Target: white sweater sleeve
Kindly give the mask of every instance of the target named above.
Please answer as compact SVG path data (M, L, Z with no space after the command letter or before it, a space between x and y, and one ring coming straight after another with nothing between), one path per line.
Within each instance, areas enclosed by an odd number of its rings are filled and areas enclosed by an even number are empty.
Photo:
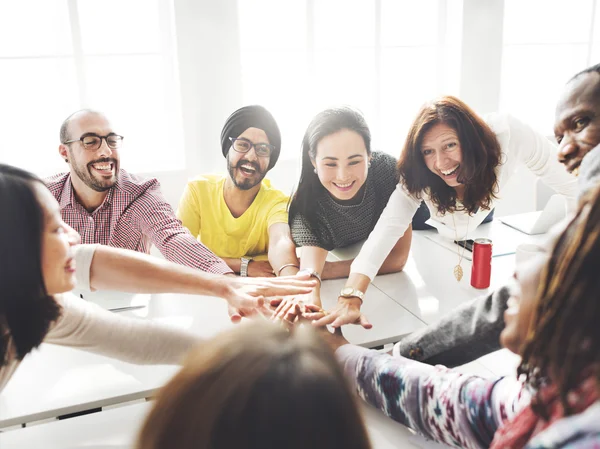
M68 294L55 296L62 309L62 313L59 319L55 322L43 342L72 347L119 359L127 362L139 364L179 364L189 349L199 342L200 338L190 333L146 320L125 317L109 312L94 304Z
M420 204L420 200L412 197L399 182L391 196L376 225L361 249L351 266L351 273L359 273L368 276L372 281L387 257L399 239L403 236Z
M576 178L567 172L565 168L557 160L558 148L547 138L526 124L511 116L507 116L510 128L510 138L509 151L512 158L513 151L531 172L542 179L544 183L550 187L556 192L563 195L568 198L573 199L577 198L578 187Z

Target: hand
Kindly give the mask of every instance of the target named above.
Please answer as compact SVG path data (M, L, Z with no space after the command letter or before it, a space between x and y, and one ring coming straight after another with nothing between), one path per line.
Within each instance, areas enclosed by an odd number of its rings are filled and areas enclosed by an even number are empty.
M318 306L312 303L312 296L308 295L300 295L293 297L271 299L270 306L276 308L271 318L273 320L280 320L292 325L299 317L303 317L307 314L312 314L320 312L324 314L324 311ZM322 318L323 314L320 315Z
M228 312L230 319L233 323L240 323L242 318L252 318L261 317L265 319L270 319L273 315L273 311L264 305L254 308L236 308L228 304Z
M345 338L342 333L341 328L337 327L333 332L328 332L327 328L323 328L323 331L319 333L324 340L328 345L334 352L340 347L349 343Z
M272 266L268 260L262 261L251 260L248 265L247 273L248 277L275 277Z
M307 275L299 275L295 276L272 278L256 278L223 276L225 290L220 296L227 300L230 306L230 316L233 322L240 321L241 317L253 315L255 312L259 312L263 315L270 316L271 313L265 305L265 300L273 298L280 298L284 296L306 294L311 292L318 282Z
M366 329L372 328L372 325L362 313L360 309L361 303L360 299L354 298L339 297L337 305L333 310L326 312L325 316L311 323L316 326L320 326L331 325L334 329L346 324L358 324L362 326Z

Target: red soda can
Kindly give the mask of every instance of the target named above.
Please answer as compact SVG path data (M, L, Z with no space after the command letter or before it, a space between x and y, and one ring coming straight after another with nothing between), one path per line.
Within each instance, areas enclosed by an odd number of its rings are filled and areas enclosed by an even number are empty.
M478 289L484 289L490 287L491 271L492 249L492 243L491 239L482 238L474 240L473 249L472 269L471 278L471 285Z

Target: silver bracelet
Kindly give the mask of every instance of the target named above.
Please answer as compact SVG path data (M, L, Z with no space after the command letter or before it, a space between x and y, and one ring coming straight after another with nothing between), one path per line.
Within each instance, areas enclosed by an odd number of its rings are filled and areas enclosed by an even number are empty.
M283 264L285 265L281 266L277 272L277 276L280 276L282 270L288 267L294 267L299 269L299 266L293 263L289 263L287 264Z

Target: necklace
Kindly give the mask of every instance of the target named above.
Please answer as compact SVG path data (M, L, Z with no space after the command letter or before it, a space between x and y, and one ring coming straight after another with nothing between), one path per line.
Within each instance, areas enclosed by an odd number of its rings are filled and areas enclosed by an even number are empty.
M454 268L453 273L458 282L460 282L463 276L463 270L461 265L466 249L466 245L462 246L462 253L460 250L461 246L457 244L458 248L457 250L458 260L458 264ZM456 224L455 223L454 214L452 214L452 218L454 227L455 235L455 240L457 243L459 242ZM468 232L468 228L470 217L468 215L467 226L467 234Z

